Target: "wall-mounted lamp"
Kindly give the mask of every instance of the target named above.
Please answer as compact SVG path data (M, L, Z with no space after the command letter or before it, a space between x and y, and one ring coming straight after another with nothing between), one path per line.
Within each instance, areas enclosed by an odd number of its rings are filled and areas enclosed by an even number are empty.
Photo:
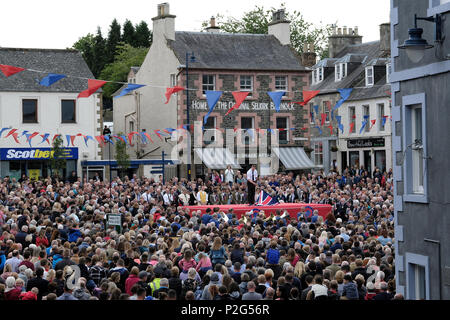
M436 23L435 24L435 42L441 43L443 41L442 34L442 19L440 14L438 14L434 17L417 17L417 14L415 14L414 28L408 30L409 35L409 39L406 40L403 45L402 45L397 48L401 49L405 49L407 54L409 58L413 63L417 63L423 59L426 49L433 48L433 45L428 44L427 40L422 38L423 29L417 27L417 20L422 20Z

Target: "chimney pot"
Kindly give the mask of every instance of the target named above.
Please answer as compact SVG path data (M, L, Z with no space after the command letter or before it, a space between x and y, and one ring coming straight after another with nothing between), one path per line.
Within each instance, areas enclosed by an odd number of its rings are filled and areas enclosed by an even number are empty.
M355 26L354 29L355 35L358 35L358 26Z
M338 35L342 35L342 29L340 28L336 29L338 30Z
M347 35L347 28L345 25L343 28L343 34L346 35Z
M215 27L216 26L215 21L216 23L214 15L213 17L211 17L210 21L210 25L211 27Z
M349 35L353 35L353 29L352 28L348 28L348 33Z

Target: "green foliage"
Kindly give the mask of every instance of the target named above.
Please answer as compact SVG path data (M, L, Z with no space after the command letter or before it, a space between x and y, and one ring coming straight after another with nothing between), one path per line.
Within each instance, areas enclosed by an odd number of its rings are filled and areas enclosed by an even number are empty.
M106 65L100 75L100 78L112 81L123 82L127 82L127 76L132 66L140 66L143 62L146 56L149 49L147 48L137 48L133 47L129 44L120 43L117 47L117 53L113 63ZM104 97L110 98L114 92L118 90L121 86L120 84L112 83L106 83L102 88Z
M114 19L111 24L106 43L106 52L107 56L106 63L112 63L116 54L116 50L117 46L121 40L121 27L119 23L118 23L116 19Z
M136 47L136 32L134 27L130 20L127 19L124 24L123 27L122 43L123 42L129 44L134 47Z
M123 171L127 170L130 166L130 157L127 152L126 149L126 143L120 140L118 140L115 145L115 157L119 170L121 176L123 172ZM118 135L118 136L122 136L123 134L121 131Z
M61 137L62 136L57 136L57 137L53 142L51 151L51 155L49 159L50 167L52 175L58 176L62 176L62 171L66 166L66 160L63 156L64 150L63 141Z
M95 36L90 33L85 36L80 38L79 39L73 46L73 48L81 52L82 55L87 64L91 71L94 64L94 56Z
M147 24L145 21L141 21L140 23L136 25L135 29L136 47L143 47L147 48L150 47L152 40L152 33L149 29Z
M106 63L106 40L103 38L100 27L98 27L96 37L95 35L94 42L92 51L93 53L93 59L92 66L89 67L96 78L100 75L100 73L103 69Z
M280 6L285 9L286 18L291 21L291 45L298 53L302 53L304 43L314 43L316 52L320 58L328 57L328 37L331 33L331 26L316 26L312 23L305 21L301 13L297 11L289 12L285 7L285 3ZM267 34L269 25L272 20L272 13L277 10L273 8L267 10L262 6L256 6L253 10L244 13L243 17L240 20L233 17L225 17L219 13L216 17L217 24L223 32L234 33ZM209 21L202 22L202 30L207 29Z

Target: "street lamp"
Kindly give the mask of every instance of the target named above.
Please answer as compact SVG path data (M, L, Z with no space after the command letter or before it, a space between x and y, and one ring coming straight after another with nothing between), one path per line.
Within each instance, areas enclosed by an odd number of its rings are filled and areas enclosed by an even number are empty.
M187 111L187 129L189 134L188 145L189 155L191 151L191 145L190 128L189 107L190 109L189 94L189 75L188 71L189 67L189 62L193 63L197 62L195 56L193 52L192 53L186 52L186 66L185 64L186 72L186 97ZM187 166L188 176L188 181L192 180L191 179L191 156L188 162Z
M435 46L428 44L427 40L422 38L423 29L417 27L417 20L422 20L431 22L435 23L435 42L442 42L442 19L440 14L438 14L434 17L417 17L417 14L415 14L414 19L414 27L408 30L409 35L409 39L405 40L404 44L398 47L400 49L405 49L407 54L409 58L413 63L417 63L421 61L424 56L426 50L434 47Z

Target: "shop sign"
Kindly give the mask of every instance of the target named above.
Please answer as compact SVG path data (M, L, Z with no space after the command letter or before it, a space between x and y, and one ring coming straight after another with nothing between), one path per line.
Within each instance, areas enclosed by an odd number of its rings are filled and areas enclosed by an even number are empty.
M3 160L49 160L53 152L53 148L0 148L0 159ZM62 158L67 159L78 159L78 148L62 148Z
M385 145L385 139L383 138L370 138L368 139L359 139L347 140L347 147L348 149L359 148L369 148L384 147Z

